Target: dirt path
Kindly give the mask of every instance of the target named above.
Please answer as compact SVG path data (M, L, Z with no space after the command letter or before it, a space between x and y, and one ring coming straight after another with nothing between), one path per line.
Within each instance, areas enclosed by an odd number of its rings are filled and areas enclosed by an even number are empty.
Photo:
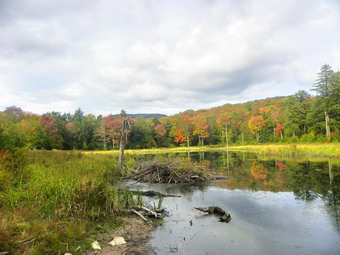
M103 255L121 255L125 254L129 255L146 254L153 254L151 247L147 243L151 236L150 233L154 227L151 223L147 224L140 219L131 217L126 219L126 222L123 227L117 229L110 233L105 234L99 241L102 249L94 251L90 251L85 255L92 255L96 254ZM112 241L115 236L119 236L124 237L126 243L118 246L112 246L107 243Z

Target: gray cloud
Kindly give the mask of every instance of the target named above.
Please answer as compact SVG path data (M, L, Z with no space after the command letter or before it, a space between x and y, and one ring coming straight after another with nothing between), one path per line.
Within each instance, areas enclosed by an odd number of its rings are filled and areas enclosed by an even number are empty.
M72 111L79 106L88 112L101 113L118 112L122 107L131 112L151 111L170 114L190 108L197 109L232 102L232 103L292 93L300 89L310 89L321 64L326 62L337 68L340 64L340 35L336 32L340 26L339 7L338 1L290 0L282 2L266 0L194 1L111 1L107 0L91 1L55 1L21 0L17 1L0 1L0 92L4 100L0 100L0 108L15 104L25 109L38 112L60 110Z

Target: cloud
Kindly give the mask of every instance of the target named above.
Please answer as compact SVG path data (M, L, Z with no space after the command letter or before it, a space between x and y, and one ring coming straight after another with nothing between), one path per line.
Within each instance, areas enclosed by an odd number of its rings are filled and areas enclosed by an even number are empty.
M18 1L2 1L0 5L0 28L2 32L0 43L0 84L1 93L0 108L15 104L27 110L41 113L46 110L73 111L79 107L88 112L107 114L118 112L123 108L130 112L157 112L172 114L181 111L215 106L219 104L240 102L273 96L287 95L301 89L309 90L321 65L328 62L336 69L340 64L339 54L340 35L336 32L340 26L339 7L338 1L290 0L279 3L269 0L189 1L111 1L107 0L91 1L65 1L49 2L37 0L22 0Z

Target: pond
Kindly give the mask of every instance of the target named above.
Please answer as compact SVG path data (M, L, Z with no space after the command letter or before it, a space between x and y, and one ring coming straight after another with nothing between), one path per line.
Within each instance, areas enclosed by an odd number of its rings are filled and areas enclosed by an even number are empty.
M213 169L229 177L227 180L210 182L199 186L167 184L134 184L140 188L181 195L181 198L167 197L162 200L162 207L166 207L169 214L165 219L163 224L154 230L150 241L154 254L307 254L340 254L340 165L335 161L305 162L297 160L259 159L255 154L230 152L198 153L185 154L149 155L144 157L182 157L208 165ZM232 215L232 220L228 223L219 222L217 217L213 215L206 215L193 207L219 206ZM153 206L159 202L145 198L145 202Z

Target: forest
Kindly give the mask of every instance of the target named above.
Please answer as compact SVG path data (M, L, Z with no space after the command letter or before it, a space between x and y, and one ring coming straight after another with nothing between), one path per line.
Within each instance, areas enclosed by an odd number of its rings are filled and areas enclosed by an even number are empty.
M307 143L340 141L340 72L332 70L331 66L325 64L321 68L313 87L314 97L307 91L301 90L290 96L270 98L237 104L227 104L217 107L195 111L190 110L171 116L147 118L130 118L131 127L129 133L127 148L135 149L183 146L261 144L262 143L289 143L300 142ZM107 150L118 149L119 140L122 123L121 115L96 116L92 114L85 114L80 108L73 113L50 112L40 115L25 111L16 106L10 106L0 113L0 150L10 150L14 148L57 150Z

